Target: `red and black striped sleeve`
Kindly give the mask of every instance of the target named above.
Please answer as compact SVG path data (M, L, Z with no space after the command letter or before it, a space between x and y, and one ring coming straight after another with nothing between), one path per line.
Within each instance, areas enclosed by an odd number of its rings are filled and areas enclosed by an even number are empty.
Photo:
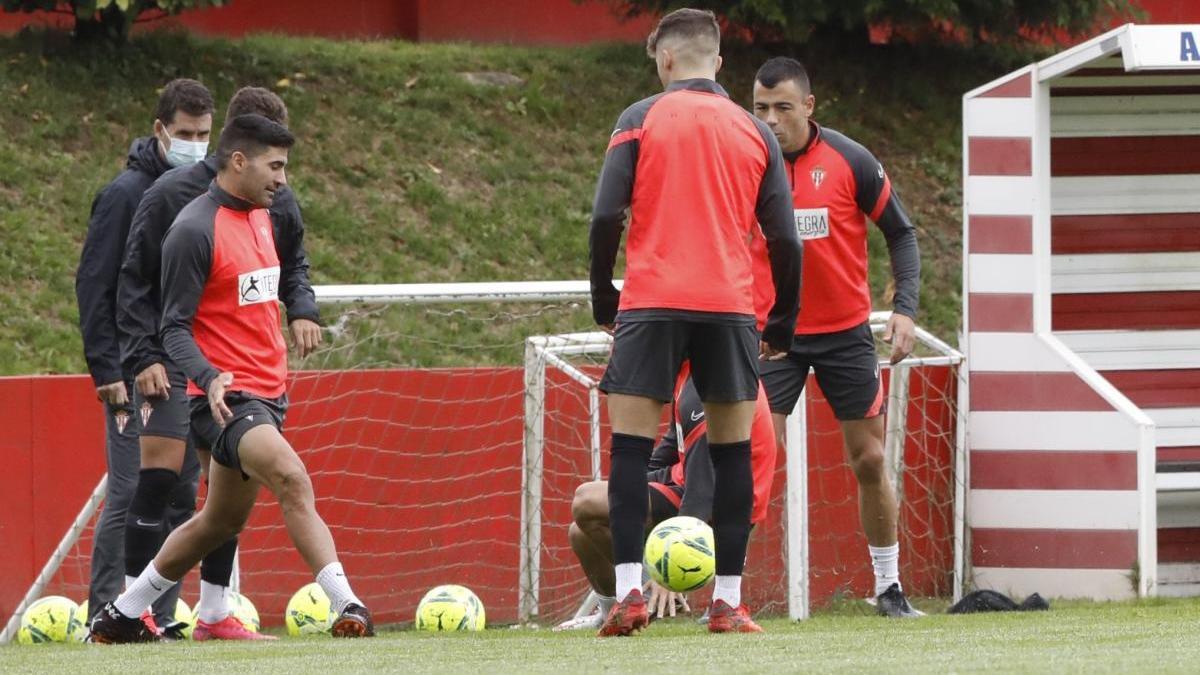
M824 129L825 140L839 152L849 163L855 179L857 204L860 210L880 228L887 242L895 287L894 312L915 318L918 310L920 285L920 257L915 228L899 196L894 190L889 177L881 163L865 147L837 132Z
M594 319L598 325L612 324L616 318L620 295L613 283L613 272L620 246L621 237L631 202L643 124L650 107L663 95L659 94L641 101L626 109L621 115L609 140L594 199L589 237L590 281Z
M206 195L202 195L185 207L169 230L163 242L161 279L162 299L162 313L160 322L160 341L170 358L197 386L206 391L219 372L201 351L193 333L193 323L211 271L214 247L214 221L218 205Z

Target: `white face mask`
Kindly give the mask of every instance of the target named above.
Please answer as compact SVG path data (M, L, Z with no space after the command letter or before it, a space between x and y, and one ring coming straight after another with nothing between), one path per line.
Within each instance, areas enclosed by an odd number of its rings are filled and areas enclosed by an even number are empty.
M165 156L167 161L173 168L202 161L206 156L209 143L205 141L189 141L172 138L164 129L164 135L166 135L170 146L166 149Z

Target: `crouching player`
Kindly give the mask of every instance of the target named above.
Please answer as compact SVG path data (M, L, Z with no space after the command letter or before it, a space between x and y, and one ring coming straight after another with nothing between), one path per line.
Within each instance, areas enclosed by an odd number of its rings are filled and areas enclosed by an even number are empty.
M647 476L649 484L649 517L647 531L666 519L682 515L710 521L713 504L714 473L706 437L707 426L702 403L690 376L689 365L685 363L675 387L672 423L670 429L653 451ZM568 532L571 545L590 584L599 597L599 613L563 622L556 630L599 629L615 603L615 577L606 481L592 481L579 486L572 504L573 520ZM753 484L752 525L765 521L776 462L776 447L767 399L760 386L751 433L751 457ZM712 632L757 632L758 626L752 621L746 623L736 620L734 612L711 614L708 625ZM650 605L660 618L668 610L674 614L674 595L652 584Z
M152 642L160 639L137 618L145 607L180 580L204 556L239 533L248 518L262 484L278 498L289 535L338 614L331 631L337 638L374 635L371 615L349 586L328 527L317 513L312 485L303 463L280 432L286 410L286 347L281 333L278 300L279 264L267 209L286 182L284 169L294 138L286 128L259 115L241 115L225 125L218 147L218 173L208 190L181 211L163 242L161 341L171 359L188 376L192 430L212 451L208 497L200 513L173 532L133 584L98 613L90 626L94 642Z

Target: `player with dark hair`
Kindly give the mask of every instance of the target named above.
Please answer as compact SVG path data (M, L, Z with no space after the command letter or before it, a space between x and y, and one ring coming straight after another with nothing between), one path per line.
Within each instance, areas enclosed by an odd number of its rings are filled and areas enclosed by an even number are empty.
M189 414L184 373L169 360L159 341L161 242L174 219L187 204L205 192L218 171L215 155L193 165L168 172L147 191L133 219L120 278L118 319L124 363L129 371L137 374L134 402L141 421L141 464L136 493L126 521L125 572L130 582L140 574L159 549L167 533L162 526L168 503L194 512L199 471L194 452L189 452ZM278 191L269 209L281 271L279 295L286 307L293 340L301 357L320 344L319 316L308 274L309 265L303 245L304 225L294 194L285 186ZM193 639L274 639L246 628L230 610L230 583L237 547L236 536L206 556L200 565L201 588ZM258 114L284 126L289 119L284 102L273 92L256 86L239 89L228 105L226 121L248 114ZM208 447L198 447L201 468L208 470Z
M741 578L749 533L753 491L750 433L758 388L758 358L782 357L790 347L799 297L800 247L791 217L790 192L778 144L770 129L731 101L715 79L721 63L719 27L713 13L685 8L664 16L646 43L666 91L630 106L620 116L610 141L596 192L590 236L592 302L595 321L614 332L613 352L600 386L607 393L612 435L608 496L615 568L615 603L599 632L601 636L629 635L648 624L648 611L640 587L648 497L647 468L664 404L672 399L674 383L684 360L690 360L692 374L708 423L707 435L715 472L712 521L716 547L716 579L709 630L760 631L741 602ZM750 238L761 229L775 281L775 303L761 337L756 328ZM627 211L629 228L624 285L619 294L611 280Z
M123 588L123 541L127 513L134 496L138 472L138 429L129 400L129 380L133 372L122 366L118 333L118 280L120 263L134 214L148 187L170 168L196 162L204 158L212 125L213 101L210 92L196 80L178 79L166 84L157 102L152 135L136 139L130 148L125 170L97 194L93 202L85 240L76 277L76 293L86 360L99 398L106 407L107 484L103 510L97 524L93 545L88 605L92 615ZM167 595L154 609L160 623L170 622L178 594ZM161 519L180 523L192 510L179 505L168 512L165 503Z
M709 522L712 516L714 475L706 433L707 425L703 407L686 363L677 381L670 427L652 453L648 466L649 496L647 530L673 516L690 516ZM586 577L599 598L599 613L559 624L558 630L598 628L616 601L607 487L607 481L591 481L578 487L572 503L573 521L568 529L569 540ZM777 450L766 395L760 388L751 435L751 455L753 486L752 525L765 521L775 471ZM661 618L666 610L675 613L672 595L655 588L650 599L651 609Z
M331 631L337 637L370 636L374 631L370 613L352 591L338 558L330 531L315 509L315 498L306 467L280 432L288 404L286 393L287 362L277 302L280 268L267 209L286 182L285 168L294 138L286 128L259 115L242 115L226 123L217 151L218 173L207 193L194 200L178 215L163 244L161 341L171 359L189 379L192 431L212 452L208 497L201 512L168 536L160 551L126 592L103 608L90 625L94 641L111 643L155 641L159 638L131 616L172 586L205 555L235 536L246 522L262 484L279 499L288 532L338 614Z
M787 358L762 365L761 374L770 402L777 434L782 444L786 416L794 409L811 369L841 424L847 457L859 485L860 515L875 573L877 611L888 616L920 616L904 597L899 577L898 510L895 491L884 462L884 402L874 338L869 323L871 300L867 271L867 218L876 223L887 240L895 287L894 309L882 339L892 344L891 363L898 363L913 350L920 277L920 261L915 230L882 165L867 149L849 138L811 120L815 103L806 69L793 58L775 58L766 62L757 73L753 94L755 115L769 126L782 147L791 184L795 224L806 250L801 308L795 327L795 339ZM763 263L757 272L759 294L773 293L770 272Z

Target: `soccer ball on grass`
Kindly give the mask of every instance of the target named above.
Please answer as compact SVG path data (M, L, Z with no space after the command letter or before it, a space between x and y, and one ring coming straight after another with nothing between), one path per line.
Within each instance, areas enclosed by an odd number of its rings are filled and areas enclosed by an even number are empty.
M646 542L644 553L644 565L655 582L668 589L677 592L689 592L701 588L710 582L715 573L714 539L711 527L699 519L686 516L679 516L663 521L653 528Z

